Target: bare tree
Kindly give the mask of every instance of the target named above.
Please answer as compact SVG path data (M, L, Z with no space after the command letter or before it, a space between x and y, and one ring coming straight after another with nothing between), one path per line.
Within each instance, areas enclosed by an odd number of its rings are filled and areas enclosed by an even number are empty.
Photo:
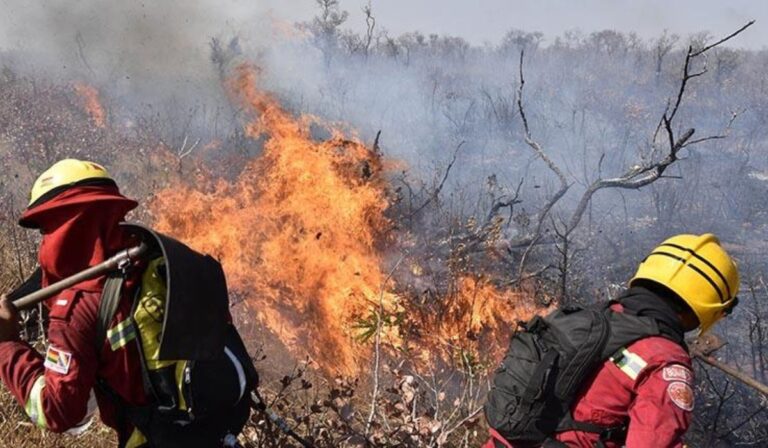
M705 74L707 69L694 70L692 65L709 51L736 36L755 22L751 21L733 33L714 43L695 49L692 45L688 49L684 62L679 86L675 97L669 100L651 139L650 148L645 154L641 154L640 160L618 176L604 179L601 174L590 184L582 195L570 217L564 230L566 236L571 234L578 226L595 193L603 189L615 188L622 189L639 189L650 184L663 177L667 169L680 159L679 152L692 145L711 140L724 138L737 114L733 115L724 133L693 139L694 128L688 128L679 135L676 130L679 126L675 120L685 97L686 89L690 81ZM518 106L523 126L525 141L538 157L542 159L558 180L560 187L541 209L536 220L537 224L532 233L509 243L510 247L521 246L525 248L520 262L518 275L522 276L528 256L534 245L540 242L544 222L551 209L558 203L568 190L569 184L562 170L536 141L532 138L522 99L525 82L523 75L524 52L520 53L520 82L518 92ZM597 172L600 173L604 154L599 161Z
M664 60L677 43L679 40L679 35L675 34L669 34L667 30L665 30L660 37L652 42L654 56L656 69L656 82L658 83L661 77Z
M310 29L314 35L317 45L323 53L325 64L329 64L337 47L340 30L341 25L348 19L348 12L339 9L339 0L315 0L320 10L319 14L313 18Z
M363 12L365 15L366 29L366 33L365 33L363 50L365 58L368 58L369 53L373 39L376 22L375 18L373 15L371 3L369 0L368 4L363 7Z

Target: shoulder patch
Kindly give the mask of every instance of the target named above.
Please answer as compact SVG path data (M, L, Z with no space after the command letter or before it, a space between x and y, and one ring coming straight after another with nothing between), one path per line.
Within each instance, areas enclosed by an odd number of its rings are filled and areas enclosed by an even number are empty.
M71 364L72 354L68 352L49 346L47 349L45 358L44 367L49 370L65 375L68 373Z
M663 379L668 382L677 381L681 381L691 385L693 384L693 374L690 369L682 365L674 364L663 368L662 375Z
M694 396L692 388L687 384L676 380L675 382L671 382L667 388L667 393L673 403L681 409L688 411L692 411L694 407Z

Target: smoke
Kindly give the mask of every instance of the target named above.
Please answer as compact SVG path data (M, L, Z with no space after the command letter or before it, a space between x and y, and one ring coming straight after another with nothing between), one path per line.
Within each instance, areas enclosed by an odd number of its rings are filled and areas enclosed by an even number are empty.
M49 2L32 2L8 0L2 4L4 12L0 20L0 45L4 62L25 73L47 73L52 80L84 80L109 90L111 95L134 101L154 102L174 96L178 98L205 98L217 85L217 74L210 62L210 38L236 35L263 42L272 31L268 10L263 2L166 0L158 2L115 2L54 0Z
M556 189L554 176L525 144L516 103L519 51L526 48L524 102L534 137L565 172L572 186L556 214L565 215L593 179L620 174L647 156L654 127L678 83L685 35L657 68L653 40L611 31L543 36L516 30L500 41L478 47L459 37L412 32L396 36L386 31L387 21L379 19L368 46L359 31L363 22L358 13L326 35L279 19L278 8L298 8L313 15L314 2L181 1L143 2L52 1L43 3L5 0L0 25L0 64L24 74L60 82L87 82L98 88L108 114L114 114L113 104L164 119L163 138L173 146L199 141L201 148L217 140L225 151L257 151L259 144L231 137L242 123L220 86L228 68L247 60L261 67L260 87L276 95L291 113L315 115L336 123L369 144L380 129L383 154L401 162L407 174L393 173L393 187L420 194L439 181L457 147L464 142L440 196L447 204L457 204L462 216L487 214L493 200L510 197L521 180L521 202L508 219L526 222ZM760 86L766 52L727 50L713 54L707 75L693 82L680 115L680 126L696 127L697 137L721 133L734 111L744 110L730 130L727 147L714 140L687 155L672 176L685 178L675 186L665 179L650 191L626 193L602 192L594 198L592 211L626 227L630 219L650 215L666 223L658 232L670 231L669 225L704 230L711 224L733 233L726 220L702 220L705 207L697 206L696 191L717 199L720 214L729 217L751 216L755 212L731 195L738 188L722 189L745 158L759 174L768 170L747 153L765 138L765 106L755 99L764 94L748 86ZM218 66L211 61L211 39L218 38L228 59ZM724 166L729 170L716 170L724 179L706 178L701 164ZM667 195L681 204L667 207ZM740 173L742 179L756 179L748 173ZM509 225L508 237L519 230ZM634 205L625 212L627 199Z

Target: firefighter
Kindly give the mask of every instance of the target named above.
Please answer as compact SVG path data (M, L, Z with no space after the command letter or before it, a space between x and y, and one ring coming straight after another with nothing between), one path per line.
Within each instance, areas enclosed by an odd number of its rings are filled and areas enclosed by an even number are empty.
M19 340L18 315L11 302L5 298L0 303L0 378L36 425L54 432L79 432L86 428L97 408L103 422L117 432L120 447L178 446L169 442L152 442L152 440L180 440L190 432L193 425L162 426L152 404L157 401L159 387L152 385L152 395L146 390L146 382L155 378L143 362L149 357L138 342L146 325L132 324L138 318L132 307L137 290L147 289L147 277L157 279L158 275L147 275L139 268L124 276L117 297L117 306L104 337L100 299L105 296L105 276L81 282L45 302L48 311L47 346L42 356L27 343ZM122 195L115 182L103 167L93 162L68 159L55 163L37 179L33 186L29 203L19 222L24 227L38 229L42 235L38 258L42 275L41 286L47 286L100 262L137 243L120 222L138 203ZM222 440L226 435L232 443L232 433L216 434L223 427L214 419L202 423L206 434L180 446L223 446L219 443L203 440ZM234 431L239 431L250 413L245 401L249 391L239 390L241 400ZM242 376L253 364L243 364L231 369L241 375L233 380L242 387L247 382ZM144 266L155 266L164 259L157 259L151 262L143 261ZM179 400L183 401L182 393L179 385ZM221 390L208 395L224 394ZM177 413L179 419L187 414ZM163 366L169 363L154 362Z
M654 318L657 324L678 337L649 336L631 343L612 356L586 377L570 408L573 421L583 426L584 430L567 430L555 433L544 443L544 447L591 447L595 446L639 448L644 447L683 447L682 439L689 426L694 405L694 375L690 356L683 342L683 333L697 329L703 334L736 305L739 282L737 267L713 234L700 235L680 235L670 238L654 249L640 265L627 290L611 306L614 311L629 312ZM482 448L515 448L528 445L509 442L491 428L491 437Z
M104 277L77 284L46 302L49 319L47 330L48 342L45 352L42 356L27 343L18 340L17 315L11 303L4 299L0 312L0 378L37 426L56 432L76 432L89 423L97 404L104 423L116 430L122 439L128 437L132 428L122 427L114 404L99 393L95 383L99 377L130 404L145 405L147 401L141 380L141 371L138 350L133 344L116 351L96 345L96 316L104 282ZM57 163L39 177L33 186L28 207L19 222L22 227L38 229L42 235L38 258L42 274L42 286L47 286L104 260L129 244L118 226L128 212L138 206L137 202L123 196L104 168L94 163L69 159ZM119 319L124 319L130 314L130 303L124 300L117 312Z

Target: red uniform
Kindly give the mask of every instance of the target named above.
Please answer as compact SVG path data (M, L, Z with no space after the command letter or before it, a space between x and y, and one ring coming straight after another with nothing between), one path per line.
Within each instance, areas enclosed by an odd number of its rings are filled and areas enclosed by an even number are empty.
M39 426L58 432L66 431L82 424L89 413L89 399L94 392L103 421L126 437L131 428L120 428L114 404L96 388L96 379L101 378L129 404L145 404L145 397L141 378L141 369L136 344L127 344L114 352L106 341L101 344L96 344L96 324L100 293L70 289L49 301L50 317L48 328L48 345L45 355L41 355L26 343L14 341L0 343L0 378ZM124 299L117 314L116 322L125 319L130 311L130 304Z
M627 346L619 359L607 360L585 384L571 407L574 419L607 427L618 426L629 423L625 447L630 448L682 447L682 437L689 427L693 406L693 376L690 356L680 345L664 337L654 336L642 339ZM557 434L555 439L571 447L593 447L599 439L598 434L578 431L569 431ZM517 448L491 430L492 437L482 448L506 447ZM615 442L604 441L607 448L622 446Z
M86 422L97 401L102 421L117 430L122 439L126 439L132 429L120 416L115 404L96 387L97 379L101 379L128 404L139 405L146 403L137 344L128 343L135 335L119 333L119 324L129 317L131 309L130 297L131 281L127 284L115 318L109 328L110 340L96 341L98 310L104 278L79 283L46 302L49 309L48 342L45 354L41 355L27 343L18 341L0 342L0 377L37 425L58 432L70 430ZM39 259L43 274L43 285L47 285L105 259L128 245L117 224L131 207L131 203L123 201L102 201L96 195L92 204L79 204L76 212L72 206L49 209L44 220L39 217L44 235L40 250ZM71 189L52 201L66 201L70 194L88 195L90 190L85 187Z

